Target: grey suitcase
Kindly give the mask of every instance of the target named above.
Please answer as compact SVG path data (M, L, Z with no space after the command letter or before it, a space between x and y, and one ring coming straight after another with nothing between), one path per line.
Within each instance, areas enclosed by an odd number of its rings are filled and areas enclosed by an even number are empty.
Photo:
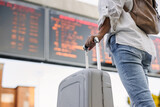
M58 93L57 107L113 107L113 100L111 82L110 77L108 73L104 71L101 71L100 58L99 52L99 48L98 43L96 43L97 57L97 59L98 69L90 69L88 68L88 64L87 51L85 52L86 54L86 69L83 70L73 74L66 78L60 83ZM97 38L94 39L97 41Z

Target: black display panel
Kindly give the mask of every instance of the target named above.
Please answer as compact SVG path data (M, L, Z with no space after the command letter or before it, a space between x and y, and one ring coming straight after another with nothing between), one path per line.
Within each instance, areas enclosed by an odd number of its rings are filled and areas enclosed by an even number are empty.
M55 62L67 63L77 65L84 65L85 63L85 57L84 52L82 47L85 43L89 35L94 34L96 34L98 30L98 25L96 24L96 20L91 19L84 17L83 17L76 15L55 10L50 10L49 15L49 21L50 19L49 26L50 33L49 36L49 60ZM103 64L107 64L111 65L111 59L108 55L104 50L103 40L102 40L100 48L101 50L101 61ZM90 65L92 65L96 64L96 52L95 48L90 52L89 53L89 61Z
M98 30L98 26L96 23L97 20L92 19L69 13L56 10L50 9L49 14L49 39L44 38L44 27L45 23L44 19L45 11L42 7L25 3L18 1L14 1L0 0L0 55L14 56L23 58L34 59L38 59L42 61L45 59L50 62L56 62L60 63L80 66L85 64L85 59L84 52L82 47L90 34L96 34ZM152 62L151 67L151 72L156 73L160 73L160 37L156 36L150 36L154 42L157 52L157 59ZM111 58L105 50L103 40L102 40L100 45L101 59L102 67L115 67L112 64ZM89 61L90 65L96 65L96 52L95 47L89 54ZM49 53L45 52L48 54L48 58L44 57L44 50L49 50ZM49 44L44 48L44 40L47 40L45 44Z
M152 41L153 40L156 50L156 54L157 52L156 56L157 54L156 58L152 63L151 68L151 72L154 73L160 73L160 37L156 36L151 36Z
M0 48L0 54L3 55L7 55L25 58L42 59L44 59L44 9L41 7L33 5L27 3L23 3L18 1L3 1L1 0L0 3Z

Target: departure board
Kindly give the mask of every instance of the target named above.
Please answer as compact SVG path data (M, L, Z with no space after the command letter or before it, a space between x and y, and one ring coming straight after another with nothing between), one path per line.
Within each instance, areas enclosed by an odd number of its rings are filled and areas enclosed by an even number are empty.
M0 0L0 45L0 54L3 55L7 55L19 57L23 57L37 59L44 59L44 10L43 8L38 6L20 2L21 1L8 1Z
M0 55L12 56L30 59L37 59L42 61L59 63L63 64L67 64L81 66L85 66L85 56L84 52L83 47L88 37L89 36L98 32L97 20L81 16L74 14L53 9L49 9L49 22L49 29L46 30L49 31L49 35L44 36L44 25L46 24L44 19L45 15L45 9L39 6L17 1L0 0ZM154 42L157 52L157 59L152 62L151 67L151 72L160 73L160 37L156 36L150 36ZM111 58L105 50L105 43L101 39L100 48L100 56L102 67L115 67L112 64ZM88 52L89 60L89 65L96 65L96 50L95 47L92 51ZM46 43L43 43L45 39ZM50 51L44 51L48 49ZM43 54L46 53L46 56Z
M49 40L49 60L52 61L56 62L69 63L77 65L84 65L85 63L85 55L82 47L85 43L89 35L94 34L96 34L98 30L98 25L96 24L96 20L91 19L84 17L83 17L76 15L55 10L50 10L49 14L50 26L49 24L50 29ZM111 64L111 59L108 55L104 50L104 46L102 41L100 46L101 52L101 62ZM96 52L95 48L90 52L89 53L89 63L92 65L96 64Z
M160 37L156 36L151 36L152 39L155 45L156 50L157 54L155 55L157 55L155 60L152 62L151 69L153 71L150 71L156 73L160 72Z

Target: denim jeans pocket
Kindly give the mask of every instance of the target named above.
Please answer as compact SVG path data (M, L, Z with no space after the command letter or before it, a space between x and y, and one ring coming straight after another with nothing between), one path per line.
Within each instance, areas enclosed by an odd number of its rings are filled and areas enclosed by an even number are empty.
M144 66L144 68L148 68L151 64L152 60L152 55L148 54L150 53L144 52L145 53L145 57L143 61L142 62Z
M111 52L114 52L116 49L117 48L116 39L115 35L111 36L109 43L110 48Z

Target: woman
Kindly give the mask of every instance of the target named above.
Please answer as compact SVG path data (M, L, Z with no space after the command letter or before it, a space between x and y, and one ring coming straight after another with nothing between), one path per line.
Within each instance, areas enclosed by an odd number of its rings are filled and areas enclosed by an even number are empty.
M148 72L151 61L155 58L156 54L155 48L153 42L145 32L138 27L137 26L132 18L130 14L123 9L124 6L131 10L133 6L133 0L99 0L98 8L99 10L100 17L98 21L99 31L98 33L89 37L85 45L91 50L95 45L94 41L94 37L98 37L100 41L101 41L105 34L109 33L108 37L107 35L106 46L110 51L113 58L113 61L115 64L122 82L131 99L133 107L155 107L155 105L148 86L148 79L146 73Z

